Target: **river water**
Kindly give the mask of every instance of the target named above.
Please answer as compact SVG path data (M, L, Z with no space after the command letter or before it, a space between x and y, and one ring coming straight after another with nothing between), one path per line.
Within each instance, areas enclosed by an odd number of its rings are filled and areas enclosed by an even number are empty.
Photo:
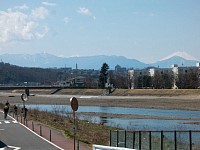
M175 110L168 110L154 109L138 108L134 108L112 107L108 107L88 106L80 106L77 112L79 112L78 118L90 121L96 123L103 123L104 125L116 127L120 127L127 130L127 129L132 130L200 130L200 126L198 125L192 124L190 123L195 122L200 123L200 111ZM81 112L94 112L98 113L117 114L124 114L129 115L127 114L138 115L143 115L152 116L167 117L171 118L171 120L159 119L140 119L118 118L105 117L95 116L89 116L81 115ZM29 109L37 109L51 112L59 109L66 112L71 112L71 106L67 105L27 105L25 106ZM182 118L184 119L175 120L172 118Z

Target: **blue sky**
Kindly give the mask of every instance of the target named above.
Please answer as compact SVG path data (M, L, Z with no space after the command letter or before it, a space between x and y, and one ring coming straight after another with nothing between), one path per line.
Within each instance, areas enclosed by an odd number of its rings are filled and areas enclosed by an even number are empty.
M177 51L183 51L195 57L200 60L200 0L50 0L46 1L38 0L0 0L0 54L9 53L13 54L22 53L32 54L44 52L63 57L82 56L105 55L112 55L123 56L136 59L146 63L155 62Z

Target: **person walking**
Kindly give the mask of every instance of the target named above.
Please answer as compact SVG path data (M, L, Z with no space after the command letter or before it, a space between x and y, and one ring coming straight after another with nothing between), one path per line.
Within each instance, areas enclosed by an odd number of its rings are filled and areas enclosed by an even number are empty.
M9 109L10 103L7 101L4 107L4 119L7 119L7 115L9 111Z
M13 106L15 116L17 116L17 111L18 109L16 105L14 105L14 108Z

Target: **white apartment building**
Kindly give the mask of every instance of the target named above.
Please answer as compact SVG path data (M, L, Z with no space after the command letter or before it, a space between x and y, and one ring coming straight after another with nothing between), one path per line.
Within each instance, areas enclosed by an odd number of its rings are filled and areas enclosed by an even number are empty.
M128 70L128 77L131 84L130 84L128 88L133 89L135 89L137 86L137 81L139 77L146 75L146 76L150 76L150 73L148 68L144 69L139 70L141 69L133 70Z
M199 77L200 77L200 63L197 63L196 66L186 67L181 66L180 68L177 64L172 65L172 68L158 68L154 67L138 70L140 69L133 70L135 69L129 70L128 71L128 76L130 83L129 87L130 89L134 89L137 88L137 81L140 76L142 76L146 75L152 77L153 77L157 74L161 75L164 74L170 75L173 79L173 83L172 88L174 89L178 88L176 84L176 82L178 79L179 74L183 74L190 73L193 71L197 72Z
M173 87L171 88L176 89L178 88L176 84L177 79L178 81L179 75L180 74L184 75L188 73L197 72L199 78L200 76L200 63L197 63L196 66L186 67L181 66L180 68L177 64L172 65L172 69L174 80Z

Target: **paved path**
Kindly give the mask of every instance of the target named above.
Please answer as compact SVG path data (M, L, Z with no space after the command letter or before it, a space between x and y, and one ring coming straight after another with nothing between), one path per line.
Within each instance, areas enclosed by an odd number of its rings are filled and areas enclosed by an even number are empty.
M54 144L48 141L43 139L32 132L26 128L22 126L19 122L16 121L12 118L8 116L6 120L4 119L4 115L2 111L0 111L0 149L3 150L9 150L13 149L18 150L24 149L22 150L59 150L63 149Z
M36 122L28 121L24 123L24 120L19 115L18 120L16 116L15 119L19 121L24 127L28 128L44 138L49 141L50 141L65 150L73 150L74 148L74 140L65 136L63 132L45 125L38 122ZM79 142L79 147L77 142L76 144L76 150L90 150L93 148L88 147L86 144Z

